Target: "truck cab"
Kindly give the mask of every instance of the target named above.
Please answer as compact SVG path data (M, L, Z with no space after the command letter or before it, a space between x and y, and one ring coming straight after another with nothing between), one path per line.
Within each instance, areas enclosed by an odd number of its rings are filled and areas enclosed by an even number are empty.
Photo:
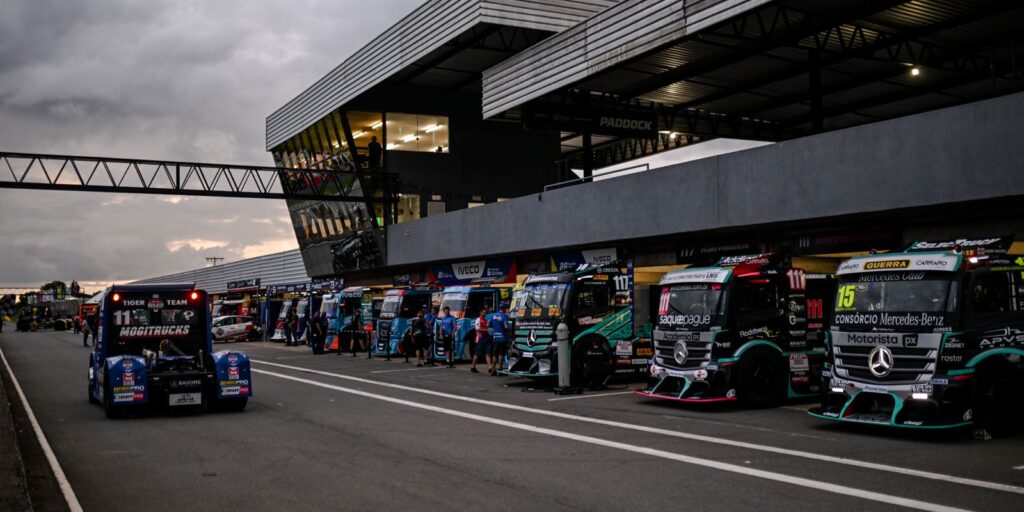
M88 395L90 402L102 404L108 417L115 417L145 405L177 407L191 406L243 410L252 392L249 361L244 353L233 351L213 352L208 297L204 291L195 289L192 283L181 284L115 285L105 291L98 308L98 338L89 358Z
M643 375L647 370L651 348L650 340L634 336L633 309L630 297L629 276L616 266L592 267L584 264L575 271L539 274L527 276L515 313L513 336L508 355L508 368L501 373L532 378L558 377L558 356L555 335L557 326L564 321L569 330L571 379L574 385L600 385L616 374Z
M1008 434L1024 426L1024 367L1021 362L1024 351L1024 258L1007 255L1012 239L1006 236L933 242L915 242L902 252L862 256L845 261L838 270L839 279L828 346L828 359L822 375L828 385L820 407L810 410L811 415L828 420L912 428L950 428L975 424L995 434Z
M772 253L722 258L715 266L683 269L666 273L659 282L660 294L657 319L653 332L655 351L647 390L635 392L645 397L685 402L712 402L740 400L748 405L760 407L778 405L789 397L810 396L821 392L820 373L825 355L822 331L808 329L807 277L803 269L792 267L787 258ZM820 329L822 318L813 318L812 323Z
M401 353L405 348L402 342L408 335L412 320L420 310L424 308L430 309L436 290L430 289L389 289L385 294L384 300L376 324L376 338L373 345L373 354L388 356Z
M480 312L484 308L491 312L495 312L500 303L501 290L493 287L465 286L449 286L444 289L441 298L441 310L448 306L451 313L456 319L456 325L453 337L453 351L456 359L471 357L476 347L474 323ZM444 345L440 340L435 340L433 353L435 358L439 360L445 360Z

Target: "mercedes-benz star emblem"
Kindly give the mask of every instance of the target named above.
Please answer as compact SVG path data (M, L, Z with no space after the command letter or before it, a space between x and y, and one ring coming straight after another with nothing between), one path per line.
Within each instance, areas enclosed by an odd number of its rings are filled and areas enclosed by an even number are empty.
M683 365L687 358L688 354L688 350L685 341L677 341L674 346L673 352L673 356L675 360L679 365Z
M889 348L882 346L877 346L868 354L868 367L871 373L876 377L883 378L887 376L891 373L893 366L893 354Z
M529 333L528 339L527 341L527 345L533 347L536 342L537 338L536 337L536 330L531 330Z

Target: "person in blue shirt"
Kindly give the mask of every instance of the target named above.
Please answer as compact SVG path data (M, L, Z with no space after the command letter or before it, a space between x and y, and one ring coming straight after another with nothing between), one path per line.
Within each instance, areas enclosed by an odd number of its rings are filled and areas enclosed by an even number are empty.
M491 332L492 342L492 348L491 355L488 359L488 363L491 375L498 376L498 369L504 365L504 361L507 354L510 331L511 327L509 318L507 314L507 305L502 303L499 308L498 312L493 313L490 317L488 324Z
M454 334L456 326L456 318L453 316L449 307L445 306L442 313L435 322L434 334L436 339L441 341L443 349L449 368L454 368Z

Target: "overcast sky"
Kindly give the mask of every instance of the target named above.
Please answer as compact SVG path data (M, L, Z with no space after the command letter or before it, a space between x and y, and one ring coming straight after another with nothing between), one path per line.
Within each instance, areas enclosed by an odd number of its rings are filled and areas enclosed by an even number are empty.
M0 149L11 151L269 165L273 162L264 148L265 117L410 11L424 0L377 0L373 2L342 0L3 0L0 9ZM0 286L36 286L55 279L99 284L147 277L201 267L208 256L224 257L228 261L295 248L296 242L283 201L0 190Z

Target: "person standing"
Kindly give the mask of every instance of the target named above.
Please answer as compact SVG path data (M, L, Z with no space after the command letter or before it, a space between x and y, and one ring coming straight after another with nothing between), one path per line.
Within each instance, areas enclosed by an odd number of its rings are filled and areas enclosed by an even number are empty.
M79 334L81 330L81 319L77 313L72 317L73 331L74 334Z
M326 311L321 311L314 313L313 317L311 320L315 331L311 334L316 337L311 340L311 347L315 355L324 353L324 346L326 338L328 323Z
M454 368L454 346L455 318L451 313L450 308L445 306L441 315L435 323L435 336L442 344L443 349L449 368Z
M361 309L357 308L354 309L352 318L350 322L345 328L349 331L350 347L349 347L353 358L357 356L356 346L358 343L359 347L360 352L365 348L363 343L362 330L362 316ZM340 345L337 354L339 356L342 352Z
M90 334L91 334L93 341L93 346L95 346L98 334L98 311L92 311L87 317L85 325L88 329L85 333L83 341L84 346L88 347Z
M435 326L438 316L439 307L435 305L436 306L432 306L431 311L427 312L424 317L427 327L427 347L425 350L425 365L430 366L435 366L433 351L433 347L435 335Z
M298 321L295 307L291 307L286 314L284 326L286 342L285 346L297 346L297 343L292 342L295 335L295 330L297 327Z
M474 321L474 325L476 344L476 350L472 356L470 372L475 373L480 373L476 367L478 360L482 358L486 361L490 359L490 353L491 349L489 331L488 333L487 308L483 307L480 311L478 318Z
M381 168L382 150L382 146L378 141L376 136L373 136L367 147L369 170L374 173L379 172Z
M499 370L504 364L504 360L507 353L510 328L511 327L509 318L507 314L507 305L503 303L499 306L499 311L491 315L489 321L489 326L492 338L492 357L488 360L491 376L497 376Z
M410 331L414 348L416 353L417 363L417 367L422 367L424 363L429 339L427 321L426 322L424 311L421 309L413 320L410 326ZM408 350L405 355L408 362Z

